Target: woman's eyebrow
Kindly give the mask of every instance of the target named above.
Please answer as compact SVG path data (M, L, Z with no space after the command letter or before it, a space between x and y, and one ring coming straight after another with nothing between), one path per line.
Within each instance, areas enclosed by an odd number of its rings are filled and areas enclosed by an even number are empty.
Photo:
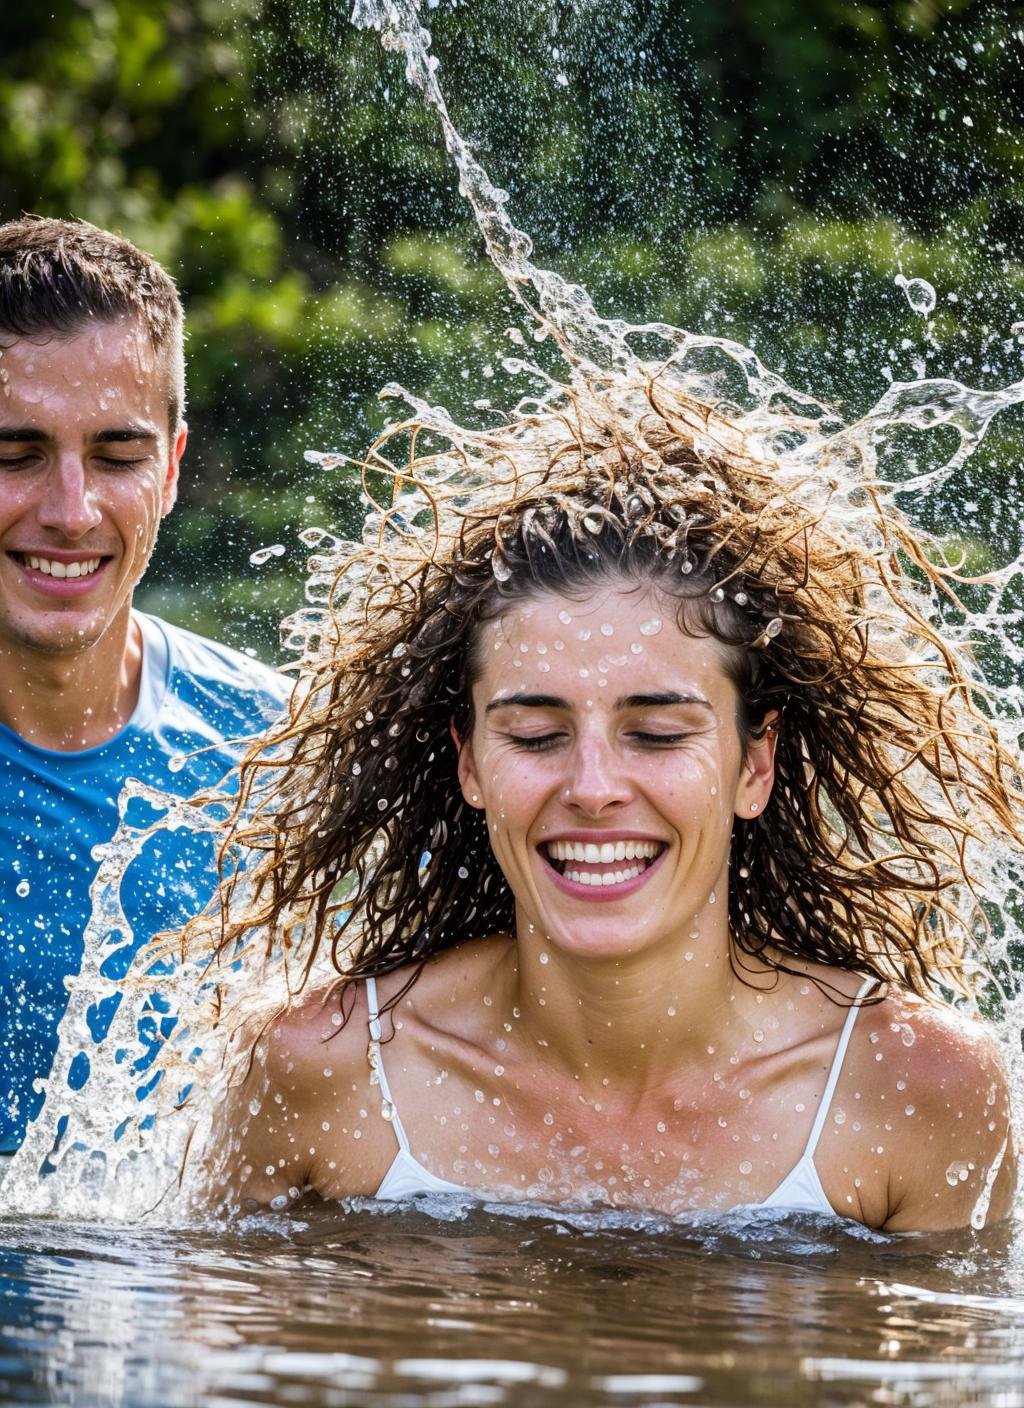
M613 707L618 710L685 705L696 705L713 711L713 706L708 700L701 696L668 691L654 693L634 694L617 699ZM564 699L554 695L526 692L518 692L499 696L486 705L485 713L507 707L516 707L569 710L572 706Z
M511 694L499 696L486 705L485 713L489 713L495 710L512 706L532 708L563 709L571 708L565 699L556 696L545 694L525 692L518 692Z
M697 705L713 711L713 706L706 698L697 695L685 694L671 691L653 693L635 694L618 698L613 705L616 710L622 710L679 705Z

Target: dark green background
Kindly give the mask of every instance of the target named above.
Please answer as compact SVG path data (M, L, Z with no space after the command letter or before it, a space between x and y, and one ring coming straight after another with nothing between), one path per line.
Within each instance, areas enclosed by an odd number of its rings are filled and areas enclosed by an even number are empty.
M539 260L588 285L602 312L666 320L751 343L770 366L853 415L918 366L986 387L1022 377L1024 340L1009 331L1024 314L1024 6L935 0L889 4L818 0L585 0L442 2L429 16L452 114L536 241ZM274 658L279 617L301 602L305 552L295 535L310 524L357 526L359 502L350 481L304 463L307 447L357 453L386 419L375 392L392 379L464 416L482 393L500 404L515 397L499 366L513 312L455 189L433 116L407 91L400 62L350 25L346 6L273 0L6 0L0 15L0 218L27 211L85 217L121 231L159 256L178 279L188 308L191 442L179 505L161 540L141 601L176 620ZM1015 548L1021 514L1008 486L1020 455L1020 418L1008 415L993 436L974 510L952 496L938 511L943 529ZM899 272L935 283L934 348L894 281ZM280 542L288 552L258 568L247 563L252 550Z

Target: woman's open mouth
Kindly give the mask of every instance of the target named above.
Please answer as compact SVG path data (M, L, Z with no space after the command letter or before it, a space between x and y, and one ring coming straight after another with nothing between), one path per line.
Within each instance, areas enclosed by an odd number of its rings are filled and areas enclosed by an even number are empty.
M665 843L651 840L618 840L599 843L565 840L543 843L540 850L545 859L560 877L572 884L605 889L623 885L642 876L655 862L666 849Z

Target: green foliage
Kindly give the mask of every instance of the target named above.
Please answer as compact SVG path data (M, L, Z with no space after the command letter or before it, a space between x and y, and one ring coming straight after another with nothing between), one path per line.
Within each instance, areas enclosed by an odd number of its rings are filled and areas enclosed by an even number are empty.
M918 369L987 386L1020 378L1021 340L1009 333L1024 300L1024 9L969 0L737 0L726 6L687 0L480 0L470 5L444 0L428 14L452 113L536 241L538 258L588 286L602 310L639 320L658 318L744 340L791 380L855 414ZM304 463L308 446L357 455L386 421L376 390L392 379L469 417L481 391L501 403L503 331L516 314L488 264L458 192L432 115L408 92L399 61L347 22L347 6L300 0L58 0L45 7L8 0L0 17L0 218L24 210L81 216L124 232L161 258L178 278L189 312L190 447L180 505L162 537L143 600L187 624L272 655L278 617L301 602L304 555L295 534L316 521L358 531L359 499L351 478ZM999 433L978 483L957 486L944 523L976 565L1011 532L1021 506L1001 502L1017 436ZM940 293L931 336L894 284L896 274L929 279ZM249 553L275 542L287 555L251 569Z

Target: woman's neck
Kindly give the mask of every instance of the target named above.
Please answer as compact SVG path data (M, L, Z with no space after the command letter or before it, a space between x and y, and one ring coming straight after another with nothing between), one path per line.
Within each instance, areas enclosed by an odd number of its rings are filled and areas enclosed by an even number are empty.
M728 928L720 924L701 927L695 937L681 936L677 943L639 953L597 958L569 953L526 924L509 956L511 1006L517 1011L520 1037L544 1050L547 1063L562 1067L581 1090L601 1091L609 1082L634 1084L638 1091L659 1086L683 1068L721 1055L726 1059L756 1050L758 1009L758 979L766 991L776 982L772 971L757 963L745 983L738 979L731 963Z

